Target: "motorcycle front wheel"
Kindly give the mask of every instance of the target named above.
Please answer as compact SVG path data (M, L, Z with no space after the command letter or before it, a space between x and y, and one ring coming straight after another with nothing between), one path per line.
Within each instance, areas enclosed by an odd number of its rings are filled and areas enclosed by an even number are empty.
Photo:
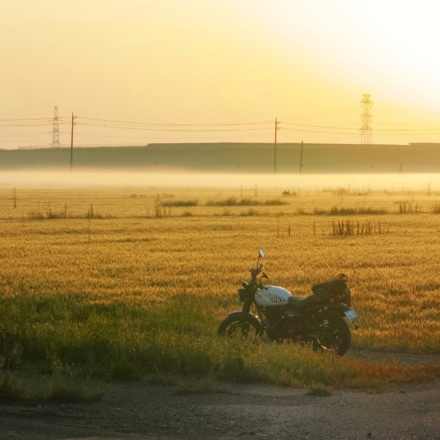
M327 311L328 312L323 312L318 315L319 317L317 331L317 336L313 343L313 348L318 351L332 352L342 357L348 350L351 344L351 334L350 329L346 321L339 315L333 312Z
M250 317L243 319L243 317L235 315L231 315L221 322L218 329L218 335L222 337L230 337L228 338L236 337L240 335L246 338L251 337L256 337L260 335L262 331L260 326L258 322Z

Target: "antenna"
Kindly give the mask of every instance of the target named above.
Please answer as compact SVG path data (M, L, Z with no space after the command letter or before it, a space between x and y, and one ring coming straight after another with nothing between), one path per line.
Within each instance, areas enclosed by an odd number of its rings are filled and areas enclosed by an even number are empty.
M56 105L54 108L53 133L52 148L58 148L60 147L59 138L59 125L58 112L58 108Z
M371 144L372 138L372 131L371 122L373 117L370 111L373 105L373 103L370 98L370 94L363 94L363 98L360 102L361 107L362 111L361 116L361 126L360 130L361 134L361 139L360 144Z

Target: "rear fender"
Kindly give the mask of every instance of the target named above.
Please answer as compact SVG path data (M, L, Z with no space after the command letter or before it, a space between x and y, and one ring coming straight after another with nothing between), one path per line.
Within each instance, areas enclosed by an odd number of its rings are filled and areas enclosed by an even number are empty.
M348 320L344 312L353 309L345 304L338 304L336 305L327 305L324 307L318 309L315 314L316 318L318 318L320 312L325 311L330 311L334 312L339 315L351 326L356 329L358 328L357 324Z
M329 310L341 315L341 316L345 316L345 311L350 310L351 308L344 304L340 304L332 305L328 304L323 307L321 307L315 312L318 313L319 313L323 311Z
M259 332L263 332L263 326L260 319L255 315L252 313L248 313L246 318L256 326L259 330ZM244 317L243 311L239 310L241 311L235 311L228 313L228 317L229 316L235 317L241 319Z

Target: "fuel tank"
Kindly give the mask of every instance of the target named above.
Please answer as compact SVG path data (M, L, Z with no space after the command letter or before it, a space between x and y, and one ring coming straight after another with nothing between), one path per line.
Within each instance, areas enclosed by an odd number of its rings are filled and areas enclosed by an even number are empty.
M258 289L255 295L255 300L258 305L265 306L278 306L282 305L287 304L288 298L293 295L286 289L278 286L273 286L269 285L262 289Z

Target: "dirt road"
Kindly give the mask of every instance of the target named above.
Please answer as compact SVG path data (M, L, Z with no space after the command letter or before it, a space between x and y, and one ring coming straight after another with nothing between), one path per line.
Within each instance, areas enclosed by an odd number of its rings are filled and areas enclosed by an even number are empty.
M266 439L288 440L297 439L325 440L334 439L425 439L440 439L440 380L436 379L429 384L398 386L391 391L372 393L363 391L337 390L331 396L321 397L307 395L307 391L266 385L242 385L227 384L219 385L215 392L200 394L181 394L176 389L141 382L117 384L108 391L100 402L89 404L73 404L28 406L20 405L0 405L0 439L10 440L99 439L158 439L162 440L193 439L235 440Z

